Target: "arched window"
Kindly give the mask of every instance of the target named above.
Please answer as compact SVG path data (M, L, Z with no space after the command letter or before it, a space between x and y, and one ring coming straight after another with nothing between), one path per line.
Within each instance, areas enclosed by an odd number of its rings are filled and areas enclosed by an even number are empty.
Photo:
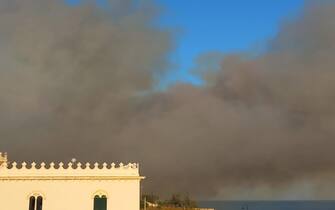
M29 202L29 210L44 210L42 209L43 205L43 197L38 195L39 196L33 195L31 197L30 195Z
M42 210L43 199L42 196L38 196L37 199L37 206L36 210Z
M94 198L94 210L107 210L107 196L103 195L102 196L100 195L96 195Z
M35 197L33 196L31 196L29 200L29 210L35 210Z

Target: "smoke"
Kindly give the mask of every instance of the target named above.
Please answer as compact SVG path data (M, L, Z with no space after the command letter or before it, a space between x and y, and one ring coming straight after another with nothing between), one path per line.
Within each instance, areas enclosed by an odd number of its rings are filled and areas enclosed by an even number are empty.
M219 56L214 52L199 58L199 67L194 70L209 81L202 87L180 84L162 92L152 93L156 75L163 75L169 67L168 55L173 48L173 37L171 32L154 27L154 22L159 10L152 1L112 0L113 10L101 11L92 4L87 3L79 7L66 7L61 1L27 0L1 0L0 5L0 119L0 149L8 152L12 160L69 160L74 156L81 161L140 161L143 175L148 176L143 189L164 194L172 192L188 192L199 197L240 198L330 198L334 195L335 155L333 151L335 132L335 3L307 3L302 15L294 21L284 23L277 37L269 43L267 52L255 58L237 55L225 56L218 69L215 63Z
M154 28L154 21L159 9L149 1L115 0L111 1L112 9L104 11L98 9L92 1L77 7L69 7L59 0L48 1L40 0L4 0L0 2L1 53L0 89L1 137L1 147L10 151L14 158L25 159L37 158L42 159L58 159L69 158L71 154L89 158L101 158L107 155L99 152L101 147L109 147L108 155L113 153L118 141L113 137L137 111L136 104L139 99L136 96L151 89L155 82L152 78L165 72L169 64L166 58L173 45L170 32Z

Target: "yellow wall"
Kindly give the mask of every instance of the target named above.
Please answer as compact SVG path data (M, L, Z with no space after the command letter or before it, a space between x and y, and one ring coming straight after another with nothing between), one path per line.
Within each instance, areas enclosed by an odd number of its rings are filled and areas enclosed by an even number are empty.
M48 166L41 162L39 169L34 162L27 167L27 163L22 163L19 168L14 162L12 167L8 167L7 164L0 165L0 210L29 210L29 199L31 195L41 195L43 198L43 210L93 210L94 195L98 194L107 196L107 210L139 210L140 201L140 180L144 178L139 176L139 169L138 164L130 164L124 165L121 163L117 166L113 163L109 165L105 164L99 166L99 164L94 164L94 168L90 168L88 163L86 167L82 167L78 162L75 169L70 162L65 169L61 163L55 168L53 162Z
M29 196L33 193L40 193L44 196L43 205L43 210L93 210L93 201L94 193L100 190L107 191L108 201L107 206L108 210L139 210L139 180L107 180L103 181L81 180L73 180L63 181L59 180L55 181L2 181L0 183L0 210L28 210L29 202Z

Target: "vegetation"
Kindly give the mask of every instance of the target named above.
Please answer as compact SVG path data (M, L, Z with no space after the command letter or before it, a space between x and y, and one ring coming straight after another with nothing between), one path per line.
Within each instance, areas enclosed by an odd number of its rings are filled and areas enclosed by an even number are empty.
M177 208L182 208L186 209L197 208L197 204L196 201L195 201L190 198L188 194L183 195L179 194L172 194L170 198L166 200L160 200L159 196L156 195L152 193L150 194L146 194L141 196L141 208L145 207L144 206L144 200L148 201L147 202L147 207L148 207L148 202L157 206L155 208L161 208L166 209L166 208L170 209ZM153 209L153 208L146 208L149 209Z

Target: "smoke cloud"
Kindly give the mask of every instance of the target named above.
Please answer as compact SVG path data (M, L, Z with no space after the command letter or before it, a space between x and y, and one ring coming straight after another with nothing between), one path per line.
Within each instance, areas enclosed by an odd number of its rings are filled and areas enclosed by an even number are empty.
M114 137L138 111L137 105L141 99L137 96L150 90L155 83L153 78L165 72L169 64L166 58L173 45L170 32L154 28L154 21L159 9L148 1L114 0L110 2L112 6L111 10L102 11L96 7L93 1L89 2L77 7L66 6L63 1L55 0L51 1L37 0L5 0L0 2L1 54L0 89L1 99L0 104L1 121L1 147L11 153L13 158L26 159L36 158L59 159L68 158L73 155L89 158L106 158L118 150L118 140ZM104 147L110 147L108 153L97 152Z
M156 76L164 74L170 65L167 58L173 47L173 36L171 32L156 28L154 22L159 10L152 1L112 0L113 10L103 11L88 3L78 7L66 7L61 1L27 0L1 0L0 5L0 120L0 150L9 152L10 158L17 160L69 160L74 156L81 161L139 161L142 165L142 174L148 177L143 188L149 192L156 192L162 195L173 192L187 192L200 198L304 198L333 198L335 175L335 70L335 4L331 2L325 3L307 3L301 16L293 21L284 23L277 37L269 43L267 52L254 58L237 55L225 56L218 68L212 63L219 57L215 52L199 58L199 67L194 71L209 80L203 88L181 83L162 92L152 92ZM205 68L208 60L209 68Z

